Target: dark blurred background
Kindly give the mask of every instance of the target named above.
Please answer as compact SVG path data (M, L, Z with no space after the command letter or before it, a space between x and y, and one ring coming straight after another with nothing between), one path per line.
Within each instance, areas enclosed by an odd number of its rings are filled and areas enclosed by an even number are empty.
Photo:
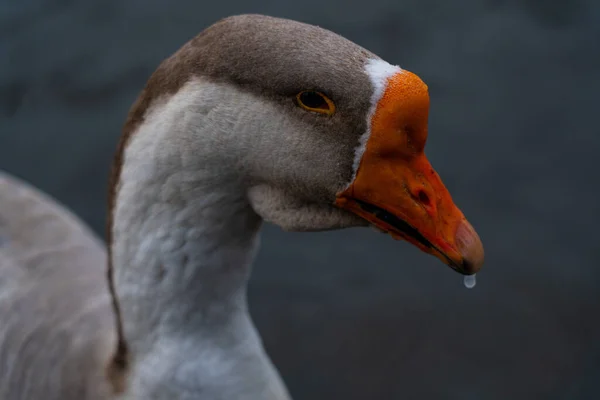
M464 289L460 276L411 246L366 229L319 233L290 234L268 225L264 230L262 248L256 263L250 289L251 310L269 352L296 399L600 399L600 247L598 237L600 181L596 163L600 149L598 122L600 83L600 2L593 0L544 1L526 0L372 0L238 1L80 0L0 0L0 168L27 180L62 201L99 232L103 231L108 167L126 112L157 64L206 26L227 15L252 12L291 18L329 28L422 77L429 86L431 98L429 156L459 205L479 232L485 245L487 262L473 290Z

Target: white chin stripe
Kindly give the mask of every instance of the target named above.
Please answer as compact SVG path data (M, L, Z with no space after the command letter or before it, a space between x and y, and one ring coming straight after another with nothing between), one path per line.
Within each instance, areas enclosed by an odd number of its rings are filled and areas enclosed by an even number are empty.
M354 181L371 132L371 121L379 102L385 91L387 84L389 78L398 73L402 72L401 68L390 64L380 59L369 59L365 66L365 71L369 78L374 89L371 99L371 105L367 117L367 131L360 137L359 144L355 151L355 156L353 166L353 176L349 185Z

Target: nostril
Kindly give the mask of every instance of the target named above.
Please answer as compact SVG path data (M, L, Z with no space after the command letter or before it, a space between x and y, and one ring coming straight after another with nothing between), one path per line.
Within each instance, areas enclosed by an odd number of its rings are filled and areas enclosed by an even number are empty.
M420 203L425 206L429 206L431 205L429 196L423 190L419 190L417 194L417 197Z

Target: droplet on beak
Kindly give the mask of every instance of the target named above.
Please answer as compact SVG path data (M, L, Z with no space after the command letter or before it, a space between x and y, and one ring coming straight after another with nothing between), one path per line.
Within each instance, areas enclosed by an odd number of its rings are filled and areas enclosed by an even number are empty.
M468 275L464 276L463 281L465 287L469 289L472 289L476 284L476 274L472 274L474 275Z

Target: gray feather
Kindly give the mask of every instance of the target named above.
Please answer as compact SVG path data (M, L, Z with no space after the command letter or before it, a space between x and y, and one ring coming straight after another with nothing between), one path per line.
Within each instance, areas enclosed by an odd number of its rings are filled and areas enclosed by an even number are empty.
M108 397L104 374L114 343L114 319L106 282L106 252L103 244L81 221L53 200L16 178L0 173L0 399L20 400L39 399L87 399L103 399Z

